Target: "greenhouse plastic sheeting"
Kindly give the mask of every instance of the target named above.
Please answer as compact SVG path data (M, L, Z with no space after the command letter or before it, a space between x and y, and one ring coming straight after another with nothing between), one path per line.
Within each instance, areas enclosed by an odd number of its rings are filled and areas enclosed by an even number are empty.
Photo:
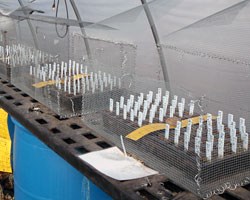
M184 188L189 190L204 198L221 193L228 189L234 189L238 186L248 184L250 180L250 161L248 132L250 125L248 116L249 112L249 60L248 55L250 51L248 22L250 10L249 1L235 0L202 1L194 0L155 0L141 5L141 1L129 1L123 4L99 1L81 1L78 8L83 14L81 23L84 27L79 28L71 6L69 6L69 19L64 22L68 25L56 24L63 19L54 18L50 5L37 1L25 5L29 8L36 8L43 11L55 23L47 23L44 17L38 18L43 14L35 12L28 18L37 17L30 20L14 21L18 34L17 43L21 41L28 46L33 46L40 51L53 55L55 66L54 73L65 72L64 68L60 71L61 60L67 62L72 59L82 63L85 68L98 69L81 78L79 95L83 100L88 92L91 99L96 99L96 89L101 89L104 83L108 90L107 95L98 94L105 106L93 106L97 102L89 100L89 104L80 100L76 109L81 111L84 122L120 147L124 146L119 137L124 136L124 144L129 152L157 171L166 175ZM38 70L37 79L42 79L48 72L49 64L44 66L36 66ZM132 79L122 79L127 87L114 89L114 82L126 76ZM58 77L51 87L60 92L63 81ZM33 68L29 66L22 66L27 77L34 76ZM51 86L44 90L44 98L50 99ZM130 136L135 132L140 133L143 137L136 139ZM72 89L72 85L77 84L73 72L73 80L68 88ZM59 10L61 14L65 7L61 4ZM16 78L21 68L15 68ZM17 13L13 12L11 16L15 19ZM65 19L65 14L59 16ZM66 91L72 96L71 91ZM111 9L110 4L115 5Z

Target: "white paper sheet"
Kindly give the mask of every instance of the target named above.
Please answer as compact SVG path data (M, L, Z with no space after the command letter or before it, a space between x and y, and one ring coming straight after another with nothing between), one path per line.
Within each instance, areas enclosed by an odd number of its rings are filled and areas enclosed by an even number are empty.
M140 178L152 175L159 173L145 166L138 161L133 158L129 157L125 157L123 153L116 147L114 147L103 150L89 153L79 156L80 158L88 163L98 170L102 173L112 178L120 181Z

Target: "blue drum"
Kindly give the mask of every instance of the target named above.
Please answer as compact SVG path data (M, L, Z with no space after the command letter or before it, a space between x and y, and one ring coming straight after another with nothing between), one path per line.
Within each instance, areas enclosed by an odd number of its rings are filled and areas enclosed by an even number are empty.
M58 155L37 138L18 122L12 118L12 122L14 123L15 127L13 150L14 155L13 160L14 164L13 166L14 174L15 200L83 200L87 199L92 200L109 200L112 198L109 196L95 185Z

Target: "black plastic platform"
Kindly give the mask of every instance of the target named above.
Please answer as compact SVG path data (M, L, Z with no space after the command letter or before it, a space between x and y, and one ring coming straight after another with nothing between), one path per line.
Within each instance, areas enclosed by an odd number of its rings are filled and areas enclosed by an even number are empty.
M164 175L156 175L144 178L128 181L117 181L104 175L80 159L79 155L90 152L107 148L113 146L112 142L108 141L92 130L85 126L80 117L76 117L68 119L62 119L47 108L11 84L7 81L0 78L0 107L3 108L49 147L82 173L85 176L113 198L119 200L128 199L169 200L191 200L200 199L193 194L183 189L175 184ZM241 187L233 191L226 191L223 195L213 197L210 199L217 200L229 199L236 200L250 200L250 185Z

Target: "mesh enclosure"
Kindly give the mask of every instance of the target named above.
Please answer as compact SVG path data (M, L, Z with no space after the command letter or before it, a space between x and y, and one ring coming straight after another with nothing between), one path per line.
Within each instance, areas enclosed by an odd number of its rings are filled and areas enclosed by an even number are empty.
M50 54L47 53L25 44L17 43L18 44L13 44L10 48L12 52L10 61L11 77L11 83L22 90L25 93L29 95L38 101L46 105L50 105L50 101L47 89L44 85L48 84L47 74L49 73L49 66L55 63L56 58Z
M166 36L164 42L165 55L168 60L170 73L172 74L171 78L192 91L195 96L201 96L205 95L207 97L206 110L211 112L223 108L224 112L228 113L230 112L234 113L236 118L242 117L247 118L249 115L249 94L248 90L249 84L249 58L248 54L250 41L247 36L249 33L247 26L249 14L249 2L245 1L197 22L176 32ZM248 129L249 127L249 122L246 122ZM177 73L181 69L183 73Z
M222 192L226 189L233 188L237 185L246 184L249 180L249 163L250 159L249 150L249 139L246 130L245 120L242 117L237 123L233 120L232 115L226 116L223 111L219 110L218 113L211 113L204 114L202 107L202 101L205 99L195 99L192 93L186 93L181 87L175 89L184 96L179 96L170 93L164 88L154 88L165 84L163 82L152 80L143 80L144 83L149 82L153 85L148 92L142 93L137 90L130 90L124 93L118 100L111 98L109 104L109 108L91 115L86 114L83 117L84 122L112 141L121 148L120 134L124 137L125 146L131 155L136 157L141 160L146 164L166 175L178 184L202 197L208 197L213 194ZM222 120L229 121L229 125Z
M47 54L38 50L32 51L29 55L30 49L21 45L22 52L26 52L25 57L28 61L31 55L32 59L30 65L21 59L22 55L18 54L17 58L22 60L22 66L15 66L12 71L13 77L12 81L14 85L18 85L22 90L50 108L61 117L70 117L93 112L107 108L108 104L110 98L118 99L132 84L134 74L135 46L129 44L110 42L99 39L87 38L91 48L91 52L92 60L89 59L86 52L82 47L84 44L81 36L72 34L70 39L71 43L71 50L69 54L71 59L67 60ZM86 106L82 112L82 102ZM102 52L108 52L108 54L103 55ZM111 59L112 54L116 56Z
M11 64L12 59L11 58L13 49L12 47L14 43L14 40L9 37L6 31L1 31L0 34L0 76L7 80L10 80L11 72Z
M108 108L90 115L83 115L83 121L122 148L120 138L122 134L127 151L151 167L166 175L173 181L203 198L208 198L215 194L223 193L227 189L234 189L238 186L248 184L250 180L249 162L250 163L248 130L249 126L249 78L248 74L249 66L249 29L247 23L249 16L249 1L218 1L217 8L207 2L203 5L189 1L162 1L158 0L146 5L150 11L158 31L158 48L162 48L169 78L169 82L164 82L162 74L158 76L153 72L149 75L152 70L156 71L160 63L156 61L150 63L153 68L147 67L148 63L144 65L138 61L135 72L136 76L133 86L124 92L118 100L111 97L108 104ZM121 38L136 43L138 50L138 60L141 55L141 49L145 46L138 37L138 33L147 26L148 21L145 6L136 8L98 23L103 25L107 25L116 29L104 33L91 25L87 31L91 34L103 34L107 37ZM161 54L151 49L145 49L144 56L149 54L150 59ZM147 42L155 45L153 40L149 37ZM205 4L209 7L203 12L201 11Z
M17 45L24 47L23 52L25 52L25 58L24 58L17 54L17 58L25 59L29 59L28 53L29 51L32 58L31 62L16 66L12 68L12 83L26 93L38 101L46 105L57 113L61 113L63 109L60 105L62 98L60 98L60 90L64 90L63 84L64 82L63 76L69 74L64 73L64 68L67 67L67 73L69 73L67 66L69 62L70 40L69 33L76 28L64 23L56 23L55 18L36 15L31 15L30 19L25 17L22 9L17 12L12 13L13 17L19 16L27 20L15 21L15 24L18 28L18 36L16 39ZM64 112L72 112L72 107ZM70 91L74 91L70 89Z
M82 114L95 112L103 109L108 108L109 98L112 98L118 100L134 83L135 64L136 52L136 46L128 43L114 41L110 41L99 38L84 37L80 34L74 33L71 38L72 42L72 47L71 49L72 55L76 60L80 62L84 62L88 67L89 73L88 71L89 78L82 81L82 101L83 105ZM87 52L85 43L87 42L90 48L90 52ZM77 109L81 110L81 106ZM93 83L97 86L92 86Z
M7 78L10 73L9 71L10 71L9 69L7 55L8 57L6 50L7 52L6 47L6 43L7 43L5 35L3 31L0 34L0 60L1 58L0 63L0 73L2 77Z
M136 46L129 43L128 42L103 39L99 37L100 38L83 37L81 34L75 33L71 37L72 41L71 52L71 57L75 59L76 61L81 62L87 62L94 71L99 71L105 69L105 73L111 73L119 77L126 76L131 79L129 82L133 81L133 78L135 74L136 56ZM90 48L91 60L88 57L85 44L86 40L88 43Z
M249 106L250 94L248 89L250 84L249 73L249 46L250 44L248 23L250 6L249 1L243 1L221 11L164 36L162 41L163 43L165 57L168 61L171 78L183 87L190 88L192 94L197 97L204 97L204 112L214 113L218 110L222 110L225 116L222 121L230 130L225 131L224 152L225 157L223 161L216 161L211 167L211 171L202 170L206 164L203 159L199 159L199 178L198 185L205 197L213 194L222 192L227 188L233 189L238 185L243 185L249 183L249 152L244 150L244 145L248 145L248 136L243 133L247 129L249 129ZM234 152L237 148L236 156L232 159L227 156L231 148L235 148ZM206 179L203 175L220 180L217 182L211 182L207 183ZM213 144L219 147L222 141L220 138ZM236 121L236 130L232 130L230 123L234 127L235 123L231 121ZM204 187L206 192L202 191ZM221 177L218 175L225 174ZM181 69L182 73L178 73ZM173 85L173 91L175 90Z

